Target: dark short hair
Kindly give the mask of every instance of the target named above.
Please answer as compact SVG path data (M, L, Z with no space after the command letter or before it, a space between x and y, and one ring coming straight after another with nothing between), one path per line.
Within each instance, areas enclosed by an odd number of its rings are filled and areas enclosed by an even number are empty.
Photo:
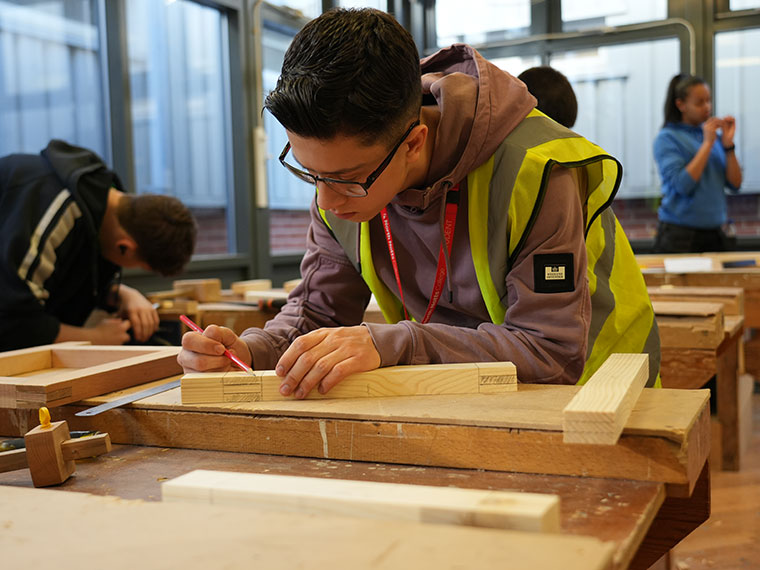
M153 270L164 276L176 275L181 272L191 257L195 247L197 231L195 219L187 207L179 199L169 196L150 194L123 194L117 209L118 222L137 244L137 254Z
M564 74L550 66L537 66L524 71L517 77L526 84L530 93L535 96L538 101L537 108L552 119L566 127L570 128L575 124L578 108L576 96L570 82Z
M701 77L685 74L677 74L671 80L668 86L664 108L664 124L671 123L677 123L682 121L682 114L675 103L677 99L685 100L688 96L690 89L696 85L707 84Z
M285 128L301 137L328 140L338 135L357 137L366 145L374 143L379 139L390 146L419 114L422 99L419 55L412 36L390 14L374 9L332 9L306 24L295 36L285 55L280 77L275 88L266 98L264 105Z

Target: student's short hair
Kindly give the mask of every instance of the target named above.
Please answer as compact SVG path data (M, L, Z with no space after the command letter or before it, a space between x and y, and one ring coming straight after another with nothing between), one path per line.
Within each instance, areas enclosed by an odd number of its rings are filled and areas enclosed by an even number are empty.
M537 108L552 119L570 129L575 123L578 109L576 96L570 82L564 74L550 66L538 66L523 71L517 78L525 83L529 91L538 101Z
M181 201L174 197L152 194L123 194L117 209L117 217L121 226L137 244L137 254L151 269L164 276L179 274L190 259L195 247L197 230L195 219L189 210Z
M280 77L275 88L267 97L264 105L285 128L301 137L328 140L338 135L357 137L363 144L370 145L380 141L390 146L419 114L422 99L419 55L413 38L391 15L378 10L366 9L332 9L306 24L295 36L285 55Z
M664 108L664 124L671 123L678 123L682 121L682 114L675 103L677 99L685 100L688 96L690 90L693 86L698 85L706 84L705 80L700 77L687 74L677 74L671 80L668 86Z

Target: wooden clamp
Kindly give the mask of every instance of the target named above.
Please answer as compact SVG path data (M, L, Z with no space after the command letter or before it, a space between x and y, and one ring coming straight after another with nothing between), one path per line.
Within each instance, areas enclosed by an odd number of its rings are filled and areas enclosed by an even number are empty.
M66 421L50 422L50 414L44 406L40 411L40 425L31 430L24 436L25 448L0 453L0 473L29 467L34 487L40 487L61 484L76 470L74 460L108 453L111 449L111 441L108 433L104 433L70 440L70 433Z

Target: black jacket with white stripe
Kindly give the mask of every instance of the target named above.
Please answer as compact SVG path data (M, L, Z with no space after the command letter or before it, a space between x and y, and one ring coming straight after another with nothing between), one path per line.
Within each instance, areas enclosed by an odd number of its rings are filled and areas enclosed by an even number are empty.
M119 268L101 256L98 235L106 209L108 192L111 187L122 189L117 176L91 151L54 140L39 155L17 154L0 158L0 351L51 343L57 338L61 323L81 327L95 306L104 306L108 289Z

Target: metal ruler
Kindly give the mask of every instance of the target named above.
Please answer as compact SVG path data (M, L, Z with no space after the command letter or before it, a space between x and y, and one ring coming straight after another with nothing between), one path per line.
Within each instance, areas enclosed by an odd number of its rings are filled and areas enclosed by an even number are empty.
M153 395L161 393L180 386L181 384L181 378L173 381L128 395L114 400L76 413L75 416L92 416L111 409L140 400Z

